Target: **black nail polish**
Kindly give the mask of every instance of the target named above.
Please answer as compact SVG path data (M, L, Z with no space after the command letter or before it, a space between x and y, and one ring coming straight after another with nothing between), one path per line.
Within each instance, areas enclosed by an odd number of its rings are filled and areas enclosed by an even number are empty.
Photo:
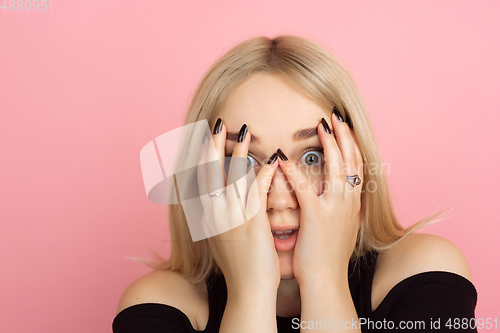
M277 153L274 153L267 162L267 164L271 164L275 163L276 159L277 161L278 155Z
M281 149L278 149L277 152L278 156L284 161L288 161L288 159L286 155L285 155Z
M338 119L342 122L344 122L344 119L343 119L341 114L337 108L338 107L334 106L334 113Z
M244 140L246 136L248 129L246 124L244 124L241 128L239 132L238 139L238 143L242 143Z
M215 124L213 132L214 135L219 134L222 129L222 124L223 126L221 118L218 118Z
M352 122L348 114L346 112L346 122L350 129L354 131Z
M328 124L324 118L322 118L321 122L325 130L328 134L331 134L332 133L330 128Z

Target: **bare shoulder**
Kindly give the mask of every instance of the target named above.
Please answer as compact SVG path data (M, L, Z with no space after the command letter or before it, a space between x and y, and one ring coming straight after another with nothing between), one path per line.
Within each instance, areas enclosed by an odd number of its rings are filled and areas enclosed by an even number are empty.
M157 270L139 278L133 282L126 288L121 297L118 304L117 313L131 306L146 303L158 303L168 305L176 308L182 311L189 319L195 329L204 328L208 319L208 295L205 282L195 286L189 282L181 275L175 272L167 270Z
M421 273L431 271L444 271L457 274L467 279L472 282L472 275L467 261L461 250L452 242L444 238L435 235L419 233L412 233L404 238L389 250L379 254L373 280L372 291L372 308L375 309L382 301L390 290L397 284L408 277Z

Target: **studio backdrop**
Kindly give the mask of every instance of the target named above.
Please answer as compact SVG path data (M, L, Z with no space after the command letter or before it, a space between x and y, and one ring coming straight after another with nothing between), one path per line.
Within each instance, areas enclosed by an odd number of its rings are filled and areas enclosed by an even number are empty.
M286 34L304 36L324 46L346 66L361 90L376 131L399 220L405 227L440 210L455 207L444 220L420 231L448 238L462 250L470 265L478 297L476 318L499 318L500 310L498 242L500 238L499 182L500 64L500 1L318 1L133 1L113 0L91 1L23 1L3 1L0 8L0 141L2 186L0 192L0 244L3 271L0 275L0 332L110 332L120 295L132 281L150 271L148 267L125 257L153 258L146 245L168 257L170 249L168 225L161 205L148 200L142 177L139 155L142 148L154 138L180 127L195 88L210 65L229 48L252 36Z

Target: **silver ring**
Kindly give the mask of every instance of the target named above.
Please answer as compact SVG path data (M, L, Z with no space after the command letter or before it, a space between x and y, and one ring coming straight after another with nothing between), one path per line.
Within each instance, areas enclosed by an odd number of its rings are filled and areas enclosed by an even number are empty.
M355 175L353 176L346 176L346 180L354 187L358 186L361 182L361 179L357 176L359 175Z
M209 197L219 197L225 195L226 195L226 190L224 189L219 191L213 192L208 194Z

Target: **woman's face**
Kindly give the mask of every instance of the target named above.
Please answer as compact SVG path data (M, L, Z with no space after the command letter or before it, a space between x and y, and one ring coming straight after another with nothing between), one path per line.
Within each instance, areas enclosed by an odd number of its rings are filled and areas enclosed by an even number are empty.
M242 125L247 124L249 133L255 138L250 143L247 161L250 167L254 167L256 175L261 167L279 147L286 154L289 160L298 164L301 172L307 176L309 183L299 189L315 191L316 195L321 195L321 183L324 179L324 158L321 141L317 135L317 128L323 116L331 127L330 116L331 110L324 109L294 88L287 80L279 76L266 73L258 73L253 75L235 90L231 94L219 115L227 127L228 139L226 143L226 156L231 156L237 135ZM296 229L300 227L300 208L294 191L279 165L272 180L267 203L267 212L272 229L283 227L287 229ZM280 263L281 279L293 279L293 249L285 251L277 250ZM301 133L311 134L298 139L296 133L301 130L307 130ZM228 133L235 133L232 137Z

